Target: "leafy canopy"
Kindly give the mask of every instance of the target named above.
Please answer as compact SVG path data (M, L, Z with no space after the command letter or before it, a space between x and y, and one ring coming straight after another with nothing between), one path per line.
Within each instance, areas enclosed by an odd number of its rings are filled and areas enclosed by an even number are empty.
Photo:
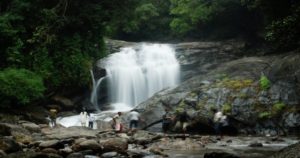
M15 69L9 68L11 69L6 69L2 71L0 71L0 95L2 102L4 97L5 98L7 99L8 97L10 101L18 100L16 101L20 103L24 104L28 103L43 96L43 91L44 93L45 89L42 78L38 75L32 72L25 69Z

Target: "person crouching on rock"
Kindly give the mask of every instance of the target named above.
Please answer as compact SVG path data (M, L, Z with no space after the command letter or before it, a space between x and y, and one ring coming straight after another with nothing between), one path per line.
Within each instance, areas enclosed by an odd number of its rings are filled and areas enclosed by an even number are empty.
M186 133L187 127L188 126L188 122L190 119L189 115L187 114L186 110L176 110L176 114L175 121L176 119L175 129L180 129L183 133L184 134Z
M118 112L117 115L114 116L113 119L114 128L117 133L118 133L122 132L123 128L123 126L121 122L121 117L122 113L120 112Z

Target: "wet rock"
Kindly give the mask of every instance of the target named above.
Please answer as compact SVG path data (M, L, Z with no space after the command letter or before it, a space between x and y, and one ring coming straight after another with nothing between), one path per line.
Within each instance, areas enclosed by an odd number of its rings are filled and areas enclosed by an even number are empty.
M51 147L57 148L57 147L59 144L59 140L48 140L46 141L42 141L39 145L40 148L53 148Z
M76 153L72 153L65 158L84 158L84 155L82 153L78 152Z
M127 153L130 157L140 158L144 158L146 156L151 155L151 152L147 151L149 150L137 149L129 149L128 148Z
M291 145L273 154L270 158L299 158L300 156L300 143L296 143L296 144Z
M104 153L100 156L103 158L111 158L118 157L119 154L116 152L108 152Z
M40 127L36 124L31 122L25 122L20 125L22 126L26 129L31 132L33 132L37 133L41 131Z
M300 113L292 112L288 112L284 114L283 115L283 125L287 128L300 127Z
M66 155L68 155L73 152L73 151L68 144L65 144L64 148L63 149L59 149L59 150L60 155L64 155L62 156L66 157Z
M0 150L0 157L5 157L6 155L6 153L2 150Z
M153 133L148 132L143 130L139 130L135 132L131 139L137 144L146 144L151 142L155 139L158 139L162 137Z
M50 153L44 153L29 151L27 152L19 152L10 154L5 157L10 158L64 158L61 156L56 154Z
M79 151L84 155L93 155L94 153L94 151L90 149L88 149L86 150Z
M99 156L91 155L85 155L85 158L101 158Z
M13 139L10 137L2 137L4 138L0 138L0 150L5 151L3 152L10 153L20 151L22 149L20 145Z
M154 153L156 155L160 155L165 157L169 156L165 153L164 153L163 149L159 148L150 148L150 152Z
M42 129L42 133L49 139L65 139L74 138L78 138L82 137L83 138L96 138L97 131L89 128L81 127L71 127L67 128L61 127L57 127L50 130L48 129Z
M40 152L47 153L51 153L58 154L58 151L56 149L52 148L45 148Z
M96 151L101 150L102 148L99 143L95 140L86 140L82 142L77 145L76 148L74 148L75 151L79 151L88 149Z
M206 153L204 154L204 158L241 158L237 156L229 153L221 152L212 152L210 153Z
M17 140L15 141L20 142L24 144L28 144L32 142L32 137L29 131L26 129L18 125L5 123L0 123L0 133L1 133L5 136L12 136Z
M128 148L128 141L126 139L120 138L109 138L105 140L101 140L100 143L101 146L104 151L116 151L125 152Z

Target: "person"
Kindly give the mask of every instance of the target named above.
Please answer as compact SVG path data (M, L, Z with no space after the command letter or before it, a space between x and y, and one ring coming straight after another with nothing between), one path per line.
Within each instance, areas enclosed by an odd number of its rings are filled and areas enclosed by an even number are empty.
M172 118L168 110L165 110L165 113L162 117L162 129L164 133L167 133L170 129L172 121Z
M93 129L93 125L95 120L95 118L93 114L89 114L88 117L89 115L88 120L88 127L89 127Z
M178 128L185 134L187 129L188 123L188 122L190 118L187 112L185 111L187 110L179 111L181 110L176 110L176 114L177 114L175 118L176 122L175 127L175 129L179 129Z
M86 126L87 116L87 112L83 111L85 112L81 112L80 115L81 126L84 127Z
M140 114L135 110L131 110L128 116L129 118L129 126L130 132L136 130L138 126L138 124L140 120Z
M55 108L51 108L50 111L50 117L49 115L50 119L50 127L52 128L56 126L56 124L57 110Z
M116 114L113 118L113 123L115 131L118 133L122 132L123 128L123 126L121 122L121 117L122 113L120 112L118 112L117 115Z
M218 109L213 108L212 110L214 114L213 120L214 124L214 128L216 135L220 135L220 139L221 138L223 137L221 128L223 127L221 126L226 126L228 125L227 116L222 113L223 112L216 110Z

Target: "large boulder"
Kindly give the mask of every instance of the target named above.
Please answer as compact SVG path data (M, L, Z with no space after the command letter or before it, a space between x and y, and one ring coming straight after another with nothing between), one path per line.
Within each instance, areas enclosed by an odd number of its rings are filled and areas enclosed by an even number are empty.
M100 139L100 144L102 147L104 151L115 151L122 152L124 153L128 148L128 143L127 139L121 138L107 138L109 139L101 140Z
M41 132L41 130L40 126L37 125L37 124L30 122L24 121L26 122L21 122L21 126L28 130L28 131L37 133Z
M76 151L80 151L88 149L93 150L99 152L100 152L102 148L101 146L96 140L90 139L91 140L86 140L81 142L78 144L74 145L74 150Z
M62 139L77 138L81 138L79 137L86 138L96 138L97 131L89 128L83 127L79 127L75 126L73 127L66 128L62 127L58 127L50 129L46 128L42 129L42 133L49 139Z
M51 153L33 152L35 151L28 151L26 152L20 152L12 153L6 156L6 158L61 158L63 157L57 154Z
M13 139L9 137L2 137L4 138L0 138L0 150L5 151L3 152L10 153L20 151L22 149L20 145Z
M46 141L42 141L39 145L40 148L59 148L56 146L58 146L60 142L58 141L60 140L48 140Z
M15 124L4 123L0 123L0 131L1 135L6 136L13 136L17 142L23 143L24 144L28 144L32 142L33 140L33 139L30 132L26 129L19 125Z

